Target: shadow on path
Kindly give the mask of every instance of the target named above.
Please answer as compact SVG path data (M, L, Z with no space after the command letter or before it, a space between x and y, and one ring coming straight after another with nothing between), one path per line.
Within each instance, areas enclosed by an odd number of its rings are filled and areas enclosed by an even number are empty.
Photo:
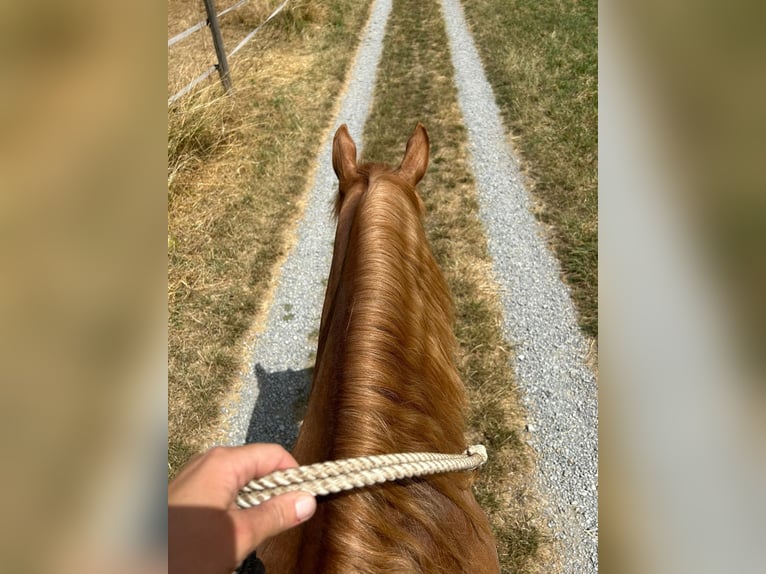
M271 373L267 372L261 364L256 364L254 372L257 380L259 392L249 423L245 443L262 442L278 443L288 450L292 448L297 437L300 419L302 420L311 384L312 368L297 370L290 369Z

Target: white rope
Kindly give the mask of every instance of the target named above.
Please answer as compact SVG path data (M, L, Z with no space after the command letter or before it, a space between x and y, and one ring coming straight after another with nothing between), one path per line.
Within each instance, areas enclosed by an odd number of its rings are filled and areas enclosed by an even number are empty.
M484 445L472 445L462 454L416 453L404 453L353 458L313 464L274 472L257 480L252 481L242 488L236 501L239 508L249 508L258 505L275 496L294 491L302 491L315 495L323 495L400 479L430 474L472 470L476 469L487 461L487 453Z
M269 16L266 20L248 34L228 55L229 58L236 54L241 48L249 42L252 38L261 28L278 14L281 12L288 2L288 0L284 0Z
M187 37L191 34L205 27L209 24L209 21L206 19L178 34L169 40L168 41L168 47L170 47L179 41ZM238 8L250 0L240 0L240 1L218 13L216 17L220 18L229 12Z
M199 83L210 75L217 69L217 65L213 65L208 68L205 72L196 78L186 86L178 92L168 99L168 105L170 105L193 89Z
M268 18L253 30L228 54L227 58L231 58L254 37L257 32L268 22L281 12L287 4L289 0L284 0L269 16ZM168 107L190 91L198 84L212 74L218 68L218 64L210 67L202 74L196 78L168 99ZM240 2L223 11L220 16L244 3ZM196 31L193 27L178 36ZM170 47L172 41L178 41L179 37L175 37L168 42ZM199 25L207 25L207 21Z

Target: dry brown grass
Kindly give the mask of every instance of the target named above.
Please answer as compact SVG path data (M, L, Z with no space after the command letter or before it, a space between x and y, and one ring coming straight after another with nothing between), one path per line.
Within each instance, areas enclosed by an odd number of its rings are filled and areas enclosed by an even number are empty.
M403 151L402 145L417 122L421 120L428 129L431 143L431 160L428 172L418 188L427 206L427 232L435 255L445 274L455 301L457 313L456 332L460 347L458 357L459 371L468 388L471 407L468 420L471 442L481 442L489 448L490 460L482 469L476 488L477 497L490 516L497 541L503 572L538 572L548 560L547 534L541 525L533 486L534 455L524 438L524 418L510 365L511 350L502 335L498 288L491 279L490 264L482 225L479 220L475 186L468 160L466 133L459 110L445 32L437 0L400 0L395 2L387 34L373 107L365 129L364 154L367 160L398 162Z
M275 264L290 239L290 235L321 139L316 135L330 130L334 107L368 12L369 2L337 0L325 4L317 1L296 2L266 26L231 62L234 93L223 98L215 77L200 91L182 99L168 111L168 249L169 368L168 456L170 477L190 456L205 446L218 419L221 399L226 395L239 369L241 341L261 308ZM191 2L171 2L169 9L169 35L198 21ZM172 48L186 51L182 62L187 68L213 51L202 46L197 53L193 44L182 43ZM257 18L239 23L243 37ZM224 32L224 39L235 36L237 29Z
M213 64L215 54L209 29L202 29L176 44L168 48L168 98L202 72L208 66ZM203 2L196 0L170 0L168 4L168 39L207 18Z
M204 28L168 48L168 96L172 95L216 62L215 52L209 28ZM287 4L277 16L259 30L252 42L260 36L270 37L296 34L301 35L313 28L325 25L331 8L328 4L314 0L293 0ZM263 23L282 2L282 0L253 0L220 18L219 23L226 53L230 53L250 32ZM169 38L208 18L201 0L175 0L168 6L168 34ZM240 50L232 59L230 63L232 78L236 87L238 78L247 78L247 67L241 69L237 68L243 58ZM235 0L216 3L218 12L234 4ZM202 86L218 83L217 71Z

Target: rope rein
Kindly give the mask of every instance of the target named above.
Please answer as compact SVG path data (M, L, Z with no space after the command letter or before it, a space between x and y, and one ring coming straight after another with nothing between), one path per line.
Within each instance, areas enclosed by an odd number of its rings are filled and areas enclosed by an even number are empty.
M275 496L294 491L302 491L317 496L368 486L384 482L430 474L474 470L483 465L489 459L484 445L472 445L462 454L418 453L403 453L352 458L309 465L274 472L256 480L250 482L242 488L236 501L239 508L249 508L260 504Z

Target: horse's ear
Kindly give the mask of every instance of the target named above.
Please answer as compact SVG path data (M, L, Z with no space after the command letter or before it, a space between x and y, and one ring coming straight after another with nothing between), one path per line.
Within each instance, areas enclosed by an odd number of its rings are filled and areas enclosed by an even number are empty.
M404 157L397 171L401 177L414 186L421 180L425 173L428 165L429 153L429 139L425 127L419 122L407 143Z
M355 144L349 133L346 124L342 124L338 129L334 137L332 157L333 168L338 179L341 184L357 176L356 148Z

